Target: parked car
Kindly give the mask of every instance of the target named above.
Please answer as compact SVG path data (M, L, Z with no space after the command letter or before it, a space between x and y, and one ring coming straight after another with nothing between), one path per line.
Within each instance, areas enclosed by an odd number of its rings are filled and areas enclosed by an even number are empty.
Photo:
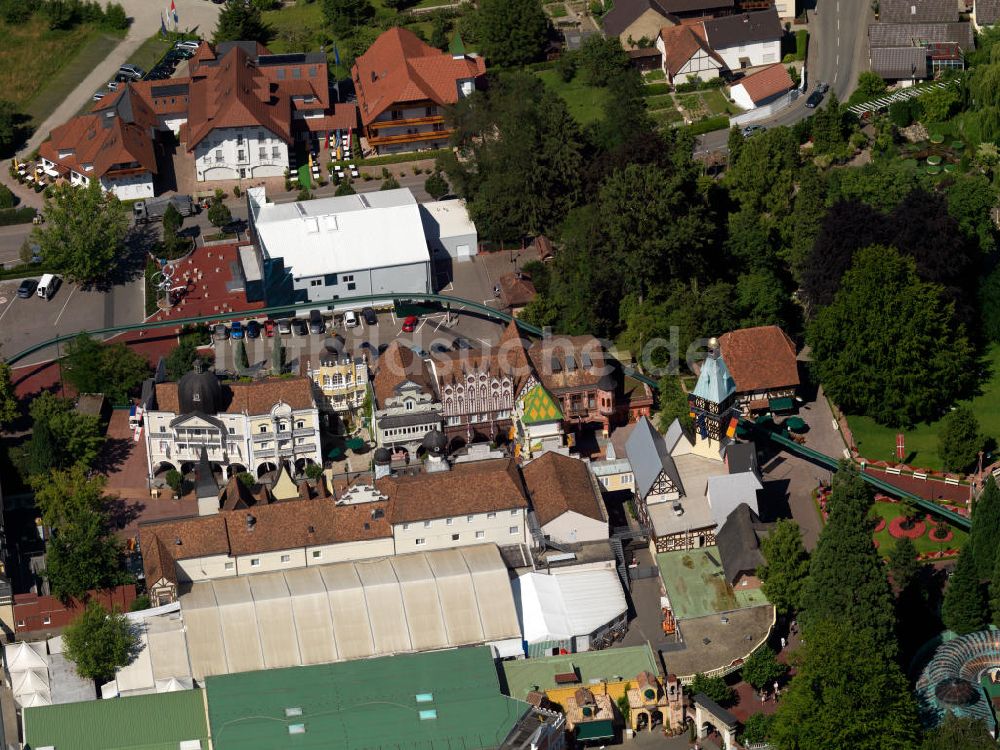
M255 320L251 320L246 325L246 334L248 338L255 339L260 338L261 332L261 326L259 322Z
M232 339L244 339L244 329L242 323L239 321L233 321L231 325L231 329L230 334Z
M767 129L763 126L759 125L748 125L743 128L742 132L743 138L748 138L757 133L765 131Z
M38 280L29 278L22 281L17 289L17 297L24 299L30 298L34 295L38 285Z
M107 93L105 90L99 90L93 94L92 99L94 101L99 101L104 98Z
M122 83L127 82L133 80L130 76L127 76L121 73L117 73L113 80L117 83Z
M437 353L444 354L449 352L449 348L440 342L436 342L431 345L431 351Z
M378 320L376 313L372 307L364 307L361 312L361 316L364 320L366 324L372 326L377 325Z
M134 80L138 80L142 79L146 72L139 66L132 64L125 64L119 67L118 73L131 78Z
M405 318L402 327L402 331L406 333L411 333L415 331L418 321L418 317L414 315L410 315Z
M264 322L263 328L265 336L269 338L274 336L276 327L275 322L269 319Z
M295 335L302 336L308 335L309 328L305 320L301 319L294 319L292 322L292 331Z
M829 84L824 82L819 82L816 87L816 91L822 94L826 94L829 90Z
M278 332L282 334L291 334L292 330L291 323L291 319L287 318L282 318L277 321Z
M119 82L117 81L112 81L108 82L107 87L112 92L117 90L119 86Z
M822 102L823 98L823 94L820 90L816 89L809 96L806 101L805 106L810 109L815 108Z
M309 331L314 334L322 334L325 330L325 324L321 312L318 310L311 310L309 314Z
M416 355L422 359L430 358L428 352L417 345L411 345L410 348Z
M357 315L354 311L349 310L344 313L343 321L345 328L353 328L359 326L359 319Z
M201 42L197 40L183 40L175 43L174 49L185 49L193 51L197 50Z
M217 341L226 340L229 336L229 332L227 326L223 324L218 324L214 326L213 333L213 338Z
M471 350L472 346L468 340L462 337L456 337L453 343L453 347L457 350Z

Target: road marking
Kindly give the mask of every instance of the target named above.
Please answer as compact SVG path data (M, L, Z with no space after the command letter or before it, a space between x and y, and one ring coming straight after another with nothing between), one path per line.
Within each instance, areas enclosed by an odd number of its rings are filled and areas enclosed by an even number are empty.
M837 27L838 33L840 30L840 20L838 17L837 22ZM839 44L839 36L838 38L838 46Z
M53 324L57 326L65 310L76 291L77 287L74 286L66 300L63 306Z
M9 305L8 304L1 314L0 312L0 320L4 319L3 318L11 308L16 300L16 297L15 299L11 301Z

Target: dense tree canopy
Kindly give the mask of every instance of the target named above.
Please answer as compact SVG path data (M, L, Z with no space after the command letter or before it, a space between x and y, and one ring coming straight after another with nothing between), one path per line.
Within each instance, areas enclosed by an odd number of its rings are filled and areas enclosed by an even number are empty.
M149 373L149 366L145 359L125 344L120 342L109 344L100 342L82 333L69 344L63 367L63 376L81 393L101 393L114 403L125 403L130 393L135 390Z
M942 720L941 724L926 734L924 741L920 746L920 750L988 750L996 750L996 741L990 736L989 731L984 721L970 717L959 717L951 712L946 712Z
M69 597L80 598L89 590L110 588L126 582L128 577L121 568L122 545L119 539L109 531L106 518L98 512L85 510L77 512L54 532L46 548L46 574L53 594L61 598Z
M997 547L997 541L1000 537L1000 489L992 475L988 475L984 483L983 488L972 509L972 527L970 533L970 544L975 564L975 574L978 580L988 579L993 571Z
M548 21L539 0L480 0L473 22L476 37L482 52L491 65L505 67L521 65L539 59L546 45L548 32Z
M217 43L225 41L256 41L266 45L274 33L263 21L260 9L256 4L245 2L245 0L226 0L224 7L221 9L213 35L213 42Z
M758 570L764 594L780 613L794 612L801 607L802 591L809 573L810 559L803 545L799 526L796 522L788 519L779 519L770 533L762 539L761 547L766 563Z
M960 405L945 415L941 422L938 451L944 468L949 471L964 472L975 465L979 454L985 444L985 437L981 431L979 423L972 409L966 405Z
M981 582L977 573L973 544L967 543L960 553L958 563L946 589L942 609L942 618L945 625L959 635L963 635L983 629L987 622L987 607Z
M123 613L109 612L96 602L90 602L80 617L68 626L63 634L67 658L74 663L78 674L84 678L104 681L114 676L116 670L132 662L140 649L141 644L138 630Z
M968 390L974 370L974 350L941 287L918 279L914 262L890 248L874 246L858 252L832 303L818 312L808 330L808 340L812 348L816 373L829 396L846 412L866 414L885 424L902 425L937 418L954 399Z
M40 248L42 257L47 266L73 280L88 283L106 281L118 263L129 226L129 217L123 205L112 192L103 192L98 180L94 179L85 189L65 183L54 185L46 195L44 209L46 224L35 229L34 236Z
M22 467L27 475L47 474L51 469L67 469L75 465L87 468L92 467L104 442L103 433L98 416L78 413L72 401L57 397L48 392L44 392L32 401L29 411L33 424L33 434L25 448L26 461Z

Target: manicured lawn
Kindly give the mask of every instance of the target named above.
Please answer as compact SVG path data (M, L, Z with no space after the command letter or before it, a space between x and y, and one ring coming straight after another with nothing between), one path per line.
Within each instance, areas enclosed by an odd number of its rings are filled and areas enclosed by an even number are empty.
M662 69L656 69L658 70L647 71L642 74L644 80L648 82L663 81L665 80L665 75Z
M679 122L684 118L679 111L671 108L654 111L650 113L653 120L660 124L669 125Z
M554 18L562 18L568 16L568 11L564 4L555 4L557 5L546 6L550 16Z
M724 114L734 115L742 112L741 108L728 101L723 93L718 89L709 89L701 92L702 99L709 108L713 115Z
M646 98L645 101L648 109L652 111L655 110L661 110L667 108L674 109L675 107L674 98L668 94L666 95L660 95Z
M148 71L158 63L163 56L171 47L171 43L163 39L157 34L146 40L129 58L129 62L136 64Z
M578 76L568 83L563 81L559 73L554 70L543 70L535 72L545 85L560 95L566 103L570 113L580 125L586 125L599 119L603 116L603 109L613 94L607 89L589 86L582 83Z
M85 25L69 31L52 31L40 14L23 23L12 27L0 22L0 97L10 101L19 109L40 122L54 109L97 62L104 58L119 39L111 35L105 35L89 26ZM86 59L77 59L84 49L87 53Z
M895 460L895 448L896 434L902 431L905 437L906 463L918 467L939 470L943 467L937 452L939 421L931 424L923 423L911 428L899 429L879 426L872 419L865 417L849 416L848 421L858 449L863 456L873 460L879 459L890 461ZM982 393L971 400L970 404L979 421L981 428L988 437L1000 438L1000 346L995 345L990 348L985 357L985 365L990 374L990 378L981 384Z
M913 540L917 553L940 552L951 549L961 549L968 537L967 532L953 527L949 527L953 534L952 540L945 542L935 541L931 536L937 523L929 523L921 516L926 528L925 533ZM873 512L885 520L886 524L884 529L874 534L880 553L887 556L898 540L890 534L889 525L893 519L904 514L905 506L900 503L875 502Z

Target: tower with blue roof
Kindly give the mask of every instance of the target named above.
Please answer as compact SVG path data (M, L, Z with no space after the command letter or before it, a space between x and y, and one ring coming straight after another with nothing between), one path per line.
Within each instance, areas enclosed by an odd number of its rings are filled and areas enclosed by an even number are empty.
M736 389L735 383L721 355L719 344L715 337L709 340L709 352L703 363L695 388L688 396L689 405L694 419L696 432L698 439L720 441L734 438L736 421L738 416L735 397Z

